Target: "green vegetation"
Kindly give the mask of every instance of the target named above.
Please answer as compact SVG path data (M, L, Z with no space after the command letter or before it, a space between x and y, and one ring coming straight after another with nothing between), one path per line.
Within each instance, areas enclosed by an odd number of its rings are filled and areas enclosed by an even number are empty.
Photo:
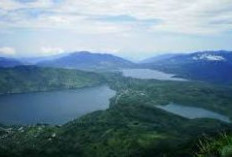
M222 157L231 157L232 155L232 135L224 132L215 137L216 136L210 137L211 136L207 137L207 136L198 141L198 149L199 149L197 153L196 152L196 157L209 157L213 156Z
M11 126L11 130L0 133L0 155L4 157L63 157L136 157L192 157L196 155L195 145L197 140L204 134L212 135L223 130L232 131L231 125L220 121L209 119L197 119L191 120L180 117L156 108L155 105L163 105L170 102L179 103L183 105L198 106L217 111L228 116L232 117L232 109L231 105L232 101L232 89L230 88L203 83L191 82L179 82L146 80L140 80L122 77L118 74L106 74L101 74L113 90L117 90L117 95L111 99L110 108L104 111L99 111L88 114L80 118L61 126L38 125L32 126ZM216 151L225 152L230 152L229 144L225 143L225 148L221 147ZM202 146L202 150L208 147L206 141ZM200 157L208 157L206 153L206 156L197 156ZM202 152L200 148L198 152Z
M114 77L114 79L108 79L111 86L116 90L121 92L116 97L120 97L120 101L128 101L128 103L136 103L136 104L140 103L144 105L152 106L157 105L166 105L171 102L179 104L184 105L199 107L207 109L232 117L232 88L224 86L216 85L200 82L195 82L191 81L185 82L161 81L151 80L141 80L129 78Z
M99 84L103 82L102 77L96 74L97 73L86 72L75 70L60 69L48 68L40 68L33 66L18 66L20 67L8 68L0 68L0 94L11 93L35 92L40 91L44 91L62 89L79 88L98 85Z

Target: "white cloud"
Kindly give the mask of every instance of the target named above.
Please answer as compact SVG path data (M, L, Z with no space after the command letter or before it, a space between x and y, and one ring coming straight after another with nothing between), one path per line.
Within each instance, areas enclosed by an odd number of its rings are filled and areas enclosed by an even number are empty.
M97 1L87 0L77 1L71 0L67 0L64 4L54 10L59 12L63 12L76 13L76 12L87 15L91 16L98 15L109 15L107 16L126 15L131 16L137 19L143 20L146 19L157 19L161 21L159 24L155 24L151 27L151 31L164 31L182 33L199 34L205 34L218 33L232 29L231 28L231 24L222 23L214 24L211 22L217 19L221 19L221 16L227 17L226 20L232 20L232 0L203 0L194 0L196 1L188 0L127 0L110 0L112 1L104 0Z
M41 47L41 55L46 55L44 56L49 55L53 55L60 54L65 52L62 48L56 47L52 47L48 46L50 47Z
M19 3L15 1L11 0L1 0L0 3L0 8L4 10L8 10L6 11L11 10L18 9L22 7L23 6Z
M15 55L16 53L15 49L11 47L0 47L0 55L9 56Z
M7 12L4 17L10 18L8 22L4 22L0 21L1 26L12 27L27 27L38 28L43 27L73 29L78 32L87 33L104 33L127 32L139 30L143 31L184 33L189 34L210 34L219 33L231 30L232 22L232 0L155 0L80 0L66 0L56 4L53 0L39 0L27 3L21 3L14 0L1 0L0 4L0 8ZM89 18L97 16L119 16L124 15L132 17L138 20L136 24L136 20L132 26L130 22L126 23L113 23L109 21L99 21L89 20ZM41 13L40 17L30 18L26 17L27 13L25 10L25 14L15 14L11 12L18 9L40 9ZM161 22L152 24L147 27L140 27L139 20L151 20L156 19ZM43 12L50 12L47 14Z
M28 3L24 4L26 3L23 4L26 5L27 8L48 8L52 7L53 3L53 1L51 0L38 0Z
M55 4L51 1L53 0L37 0L29 2L22 2L14 0L1 0L0 3L0 8L4 10L10 11L18 9L33 8L46 8L53 7L51 6Z

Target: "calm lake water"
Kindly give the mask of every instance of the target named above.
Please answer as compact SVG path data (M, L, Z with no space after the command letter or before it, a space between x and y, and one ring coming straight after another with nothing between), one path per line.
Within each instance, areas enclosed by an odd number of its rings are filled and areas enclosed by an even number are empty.
M123 76L128 77L130 77L140 79L153 79L160 80L177 81L187 81L186 79L180 78L175 77L175 74L170 74L155 70L147 69L124 69L122 70Z
M85 114L98 110L103 110L109 108L109 99L115 95L115 91L111 90L108 86L104 85L102 86L72 90L67 90L46 92L30 93L21 94L1 95L0 98L0 123L9 124L34 124L38 123L57 124L63 124L75 118L77 118Z
M223 115L201 108L195 107L184 106L172 103L171 104L164 106L156 106L156 107L180 116L191 119L200 118L206 118L217 119L226 122L230 123L230 119L227 117Z

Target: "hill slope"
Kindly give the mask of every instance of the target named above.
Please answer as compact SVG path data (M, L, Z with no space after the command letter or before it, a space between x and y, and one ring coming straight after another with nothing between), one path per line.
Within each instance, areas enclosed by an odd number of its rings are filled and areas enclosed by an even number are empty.
M3 93L17 93L37 91L43 91L59 89L80 88L82 87L91 86L99 84L103 81L102 77L94 73L75 70L61 69L45 68L41 68L33 66L17 66L19 67L9 68L0 68L0 94Z

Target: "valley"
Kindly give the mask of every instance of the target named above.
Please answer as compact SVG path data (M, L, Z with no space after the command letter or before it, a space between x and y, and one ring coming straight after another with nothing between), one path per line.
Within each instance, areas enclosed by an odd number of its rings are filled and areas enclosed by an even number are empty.
M172 157L185 156L192 156L193 147L191 146L196 137L201 137L202 133L207 134L213 134L225 130L231 130L230 124L217 120L201 118L202 119L187 119L158 109L153 105L165 105L171 102L183 104L187 106L199 106L226 115L231 118L232 113L231 104L232 99L231 97L232 89L204 83L171 81L145 80L123 77L118 73L104 73L103 75L106 82L112 89L117 91L117 95L111 99L109 108L104 111L98 111L85 115L78 119L69 122L61 126L52 126L43 124L23 126L7 126L12 128L11 133L2 133L5 135L0 141L0 152L5 156L38 156L42 155L51 156L74 156L78 153L81 156L124 156L168 156ZM8 148L15 147L14 153Z
M136 156L141 157L148 157L152 156L161 157L195 157L197 153L206 154L209 152L201 152L207 146L209 151L221 152L225 145L221 145L220 150L215 148L207 143L205 136L210 137L215 137L211 140L217 143L214 138L219 134L224 133L230 137L232 130L231 124L232 114L232 87L227 85L231 80L225 84L220 82L214 83L205 79L196 79L191 75L183 75L182 71L167 70L164 64L161 69L157 63L153 68L146 63L138 64L131 63L120 59L114 60L111 55L109 60L117 64L111 64L106 69L98 68L107 63L94 59L94 54L87 54L95 62L91 66L87 66L87 72L83 68L66 66L57 67L25 65L0 69L0 89L2 96L0 96L0 107L4 106L1 110L1 121L5 115L6 120L9 120L10 111L13 118L17 117L17 114L7 109L11 101L13 105L11 108L23 111L21 114L26 117L24 123L11 123L0 125L0 155L6 157L29 157L33 156L40 157L67 157L65 156L73 157L77 155L81 157L132 157ZM45 117L49 115L57 121L52 123L50 120L37 120L33 121L32 117L38 117L40 109L46 113ZM179 104L183 107L180 114L171 110L164 110L169 104ZM182 115L187 112L194 113L194 108L201 116L191 117L190 118ZM71 117L66 119L64 113L72 113ZM87 110L82 114L77 113L78 109ZM202 138L205 143L199 146L199 142ZM27 117L25 113L31 113L31 117ZM97 65L94 69L89 68L95 64ZM174 106L176 112L179 106ZM158 69L162 71L150 70L152 69ZM118 66L118 60L122 63ZM40 118L44 119L44 113ZM223 141L224 137L217 141ZM97 64L96 60L102 65ZM79 55L83 56L83 52Z

